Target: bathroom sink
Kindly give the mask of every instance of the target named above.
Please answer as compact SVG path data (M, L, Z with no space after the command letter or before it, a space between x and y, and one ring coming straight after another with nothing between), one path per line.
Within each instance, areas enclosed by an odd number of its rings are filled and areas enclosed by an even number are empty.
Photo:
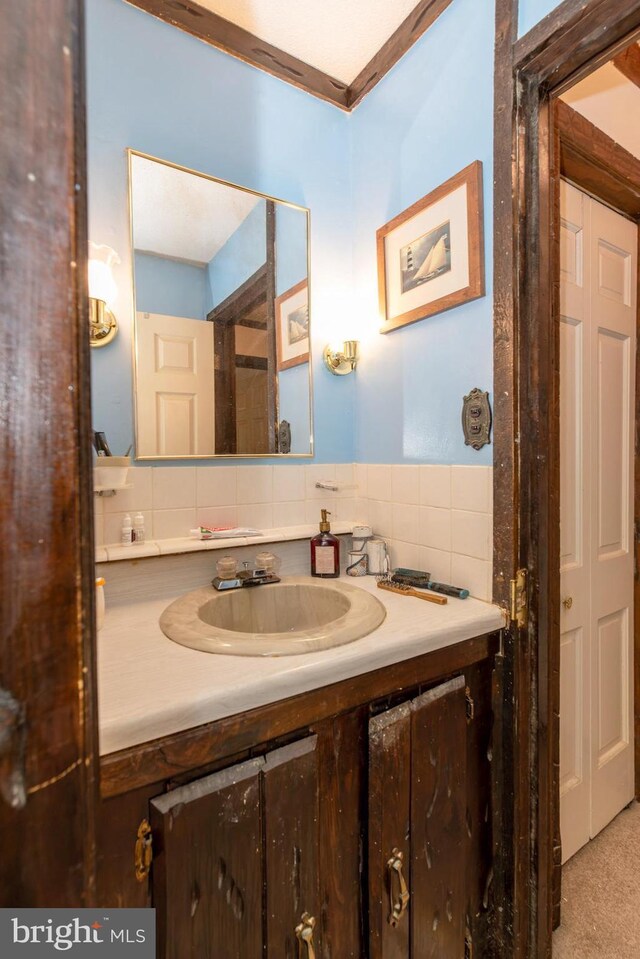
M343 582L329 583L306 577L289 577L280 583L219 592L209 587L195 590L172 602L162 613L159 623L164 634L174 642L207 652L232 655L265 656L293 655L336 647L363 637L378 627L386 617L386 610L378 599L362 589Z

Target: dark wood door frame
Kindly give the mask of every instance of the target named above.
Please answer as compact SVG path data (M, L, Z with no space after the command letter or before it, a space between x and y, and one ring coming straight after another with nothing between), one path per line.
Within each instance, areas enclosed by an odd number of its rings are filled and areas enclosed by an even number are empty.
M561 848L553 826L558 820L558 766L559 637L559 415L557 310L558 302L556 194L560 163L551 98L624 49L640 26L640 0L566 0L523 38L517 39L517 0L496 0L496 35L494 245L500 255L495 257L494 384L496 429L494 497L494 598L507 606L509 581L518 567L528 570L528 627L507 630L498 675L498 756L502 785L498 814L505 847L512 838L512 855L498 857L494 896L503 906L496 928L502 954L523 957L550 957L552 927L559 916Z
M0 708L0 783L24 781L25 805L0 795L0 906L92 906L95 887L95 809L97 798L97 739L93 613L94 580L90 424L83 17L82 0L24 0L19 4L0 2L0 281L0 511L3 533L0 552L0 683L22 707L23 727L12 730L10 709Z

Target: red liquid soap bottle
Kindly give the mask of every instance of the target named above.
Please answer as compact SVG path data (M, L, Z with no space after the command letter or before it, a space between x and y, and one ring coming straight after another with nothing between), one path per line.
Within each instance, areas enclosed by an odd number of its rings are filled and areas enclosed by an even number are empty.
M330 524L326 517L331 514L322 508L319 528L320 532L310 540L311 556L311 575L323 578L337 578L340 574L340 541L330 533Z

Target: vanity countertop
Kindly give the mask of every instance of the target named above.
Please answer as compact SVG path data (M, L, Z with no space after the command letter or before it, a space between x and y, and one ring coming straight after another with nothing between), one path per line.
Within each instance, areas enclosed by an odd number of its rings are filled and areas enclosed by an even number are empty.
M355 578L343 576L344 581L375 594L387 609L386 621L372 633L347 645L309 654L274 657L232 656L202 652L173 643L159 630L158 617L176 595L109 608L104 625L98 636L98 665L100 753L104 755L330 684L503 628L505 624L504 613L496 606L471 598L464 600L450 599L445 607L379 590L373 577Z

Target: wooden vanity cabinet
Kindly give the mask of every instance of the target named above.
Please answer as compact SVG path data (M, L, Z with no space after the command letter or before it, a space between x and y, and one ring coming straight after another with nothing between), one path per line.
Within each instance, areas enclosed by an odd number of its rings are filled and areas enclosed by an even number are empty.
M158 953L167 959L183 959L188 956L216 959L277 959L297 955L297 934L317 943L316 918L319 914L318 760L316 735L182 786L150 801L154 848L153 898L157 909Z
M467 881L471 833L467 816L468 795L466 742L470 700L464 677L459 676L369 720L369 765L368 813L370 959L425 959L429 957L464 956L471 940Z
M496 637L484 637L349 681L235 717L109 757L103 761L103 794L112 792L102 805L98 884L99 905L138 906L152 903L157 908L158 959L430 959L462 959L466 956L488 956L487 904L491 863L491 680ZM150 819L154 858L149 880L136 882L133 866L133 841L141 818ZM174 773L159 782L156 773L163 766ZM125 792L126 770L134 789Z

